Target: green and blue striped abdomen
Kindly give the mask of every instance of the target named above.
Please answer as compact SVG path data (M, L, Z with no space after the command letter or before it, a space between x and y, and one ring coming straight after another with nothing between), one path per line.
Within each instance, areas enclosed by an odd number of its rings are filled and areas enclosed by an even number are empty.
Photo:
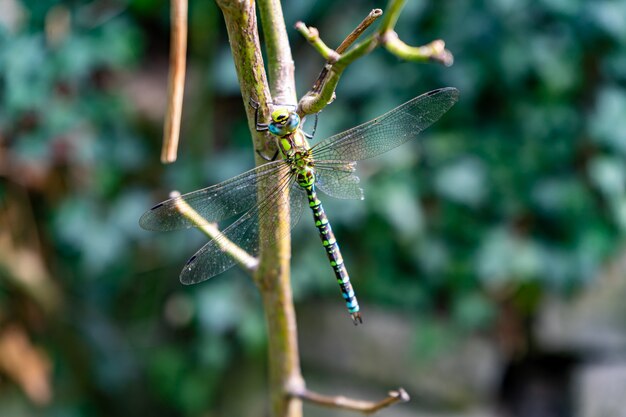
M300 182L300 174L298 174L298 182L306 191L309 203L313 213L315 225L318 229L324 247L339 284L342 295L345 300L348 310L355 324L362 322L359 305L350 281L348 273L343 261L341 253L328 219L320 201L317 197L314 182L314 174L311 168L312 179L311 183Z
M315 224L318 229L324 247L339 284L343 296L352 319L355 324L362 323L359 305L353 289L337 242L324 210L315 190L316 175L314 165L308 144L301 131L297 130L288 134L279 137L278 146L283 156L289 163L298 185L305 190L308 198L309 205L313 213Z

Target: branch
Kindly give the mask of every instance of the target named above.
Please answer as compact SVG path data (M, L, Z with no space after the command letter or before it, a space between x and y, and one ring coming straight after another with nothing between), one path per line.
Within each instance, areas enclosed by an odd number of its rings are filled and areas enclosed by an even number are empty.
M383 14L382 9L373 9L368 15L344 40L335 51L327 46L320 38L318 30L313 27L307 27L303 22L299 21L295 24L295 27L299 32L327 61L327 63L333 63L337 61L342 53L351 46L362 33L379 17Z
M453 56L449 50L445 49L445 43L442 39L435 40L428 44L418 47L414 47L406 44L400 39L395 31L387 31L381 39L382 43L388 51L400 58L409 61L430 61L438 63L448 67L452 65L454 60Z
M262 25L268 61L269 77L270 89L274 103L283 104L290 104L295 103L296 99L294 75L295 67L288 39L281 5L279 0L259 0L259 9Z
M334 62L327 62L310 91L302 97L298 104L298 114L302 118L309 114L317 113L334 100L336 86L342 73L349 64L358 58L365 55L373 50L377 45L378 36L370 36L363 43L359 44L345 54L340 55Z
M176 209L206 235L217 243L221 249L234 259L245 271L251 275L255 272L258 266L258 260L223 235L220 231L215 223L211 223L206 220L185 201L181 198L181 194L177 191L170 192L170 198L174 200Z
M407 402L411 399L404 389L400 388L396 391L390 391L385 399L377 402L364 401L352 399L341 396L327 396L304 389L300 391L291 391L290 395L312 403L331 408L337 408L361 412L365 414L372 414L382 409L400 402Z
M171 0L171 21L170 70L168 78L168 96L163 135L163 142L161 156L161 163L173 163L176 159L179 139L183 101L186 65L187 30L187 15L188 5L187 0Z
M269 139L268 134L256 131L255 109L249 105L251 98L259 103L258 109L260 117L266 120L269 116L269 110L267 104L271 100L258 35L258 29L256 20L255 5L254 1L242 1L216 0L223 14L239 82L243 101L246 106L248 124L255 149L261 149ZM256 161L258 165L264 161L259 157Z
M332 62L336 62L340 55L336 51L329 47L323 42L319 36L319 33L317 29L313 27L307 27L303 22L299 21L294 26L298 31L318 52L327 61Z
M365 30L381 16L383 15L383 11L380 9L373 9L363 21L353 30L339 46L336 50L337 54L341 54L348 49Z
M379 32L383 33L389 30L393 30L396 24L406 0L389 0L387 7L387 12L384 17L379 28Z
M391 53L402 59L414 61L431 61L441 63L447 66L451 65L453 61L452 53L445 49L444 41L438 40L421 47L412 47L401 41L393 30L403 6L406 0L390 0L384 18L376 32L365 39L362 43L358 44L348 51L344 51L382 12L378 9L373 10L368 16L342 43L336 52L341 55L337 58L333 56L333 61L327 59L327 63L310 91L299 100L298 111L300 117L319 112L334 99L336 86L343 71L355 60L369 53L382 44ZM307 33L301 27L300 33Z
M272 102L289 104L296 103L294 71L294 66L279 0L259 0L259 10L263 24L269 72L269 86L267 81L261 53L254 1L217 0L225 19L243 99L246 106L249 127L253 140L254 149L263 149L267 143L274 143L269 134L256 131L255 109L249 105L251 97L258 103L259 116L265 120L269 119L268 103ZM286 204L279 204L280 209L267 214L274 216L271 222L263 222L259 230L259 239L261 243L259 265L254 275L255 281L261 292L267 326L271 407L272 417L302 417L302 407L300 399L286 395L286 386L300 387L304 385L300 369L295 313L290 280L290 240L289 233L290 215ZM275 183L258 189L260 199L279 182L280 178L275 178ZM290 195L286 192L278 198L288 199ZM257 156L257 165L266 162ZM267 239L273 235L276 239Z

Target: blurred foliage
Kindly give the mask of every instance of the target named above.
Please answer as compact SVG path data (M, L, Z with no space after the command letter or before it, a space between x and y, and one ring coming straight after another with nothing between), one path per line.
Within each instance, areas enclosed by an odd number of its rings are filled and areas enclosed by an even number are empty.
M223 180L251 167L253 152L220 12L212 2L190 2L189 78L180 160L168 168L157 163L166 87L169 4L152 0L42 1L0 0L0 254L0 326L1 334L41 353L30 355L37 379L22 378L19 371L0 363L5 378L0 384L0 415L219 415L229 389L226 376L245 366L263 368L266 359L263 317L254 287L235 269L205 284L187 288L177 282L178 270L204 239L199 233L147 234L136 225L139 215L174 188L187 192ZM435 349L454 339L450 334L492 328L503 300L512 301L528 317L545 291L567 295L584 288L623 241L626 213L626 2L616 0L454 1L409 1L396 29L404 41L417 45L441 37L456 57L452 68L401 62L380 49L348 68L337 90L338 99L321 114L317 139L365 121L427 90L448 85L461 89L462 100L417 142L358 166L366 194L365 202L324 200L364 309L377 304L403 315L445 318L447 330L434 324L417 331L416 352ZM311 223L305 218L294 234L293 284L298 303L338 302L336 286ZM372 7L383 7L383 2L300 1L284 3L288 29L297 19L317 27L328 45L337 45ZM306 91L324 63L293 29L289 29L296 64L299 94Z

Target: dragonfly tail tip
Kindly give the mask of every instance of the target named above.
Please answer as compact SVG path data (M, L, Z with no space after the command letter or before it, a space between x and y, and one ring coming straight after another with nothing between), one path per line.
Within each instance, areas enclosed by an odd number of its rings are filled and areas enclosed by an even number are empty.
M360 323L361 324L363 323L362 318L360 312L356 312L351 314L351 317L355 326L356 326Z

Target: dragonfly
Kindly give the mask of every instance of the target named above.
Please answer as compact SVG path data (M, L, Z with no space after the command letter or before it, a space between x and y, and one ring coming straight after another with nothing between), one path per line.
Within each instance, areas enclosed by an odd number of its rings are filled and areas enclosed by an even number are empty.
M456 88L446 87L425 93L372 120L330 137L310 146L297 112L286 107L278 107L272 112L269 124L257 124L257 130L268 130L275 137L280 157L219 184L178 196L158 204L143 214L139 222L145 230L166 231L198 227L198 222L183 214L180 209L181 202L188 205L208 222L215 223L230 219L232 223L195 253L187 262L180 275L182 284L192 284L204 281L234 266L238 261L225 248L235 245L255 257L259 251L259 230L272 230L276 227L274 213L287 208L290 214L290 230L298 221L306 205L312 210L313 218L349 313L355 325L362 322L360 308L335 236L318 195L317 189L329 196L342 199L363 199L364 195L355 172L357 161L368 159L388 151L416 137L445 113L458 101L459 93ZM272 240L280 237L275 235L262 238ZM289 198L283 198L287 191Z

